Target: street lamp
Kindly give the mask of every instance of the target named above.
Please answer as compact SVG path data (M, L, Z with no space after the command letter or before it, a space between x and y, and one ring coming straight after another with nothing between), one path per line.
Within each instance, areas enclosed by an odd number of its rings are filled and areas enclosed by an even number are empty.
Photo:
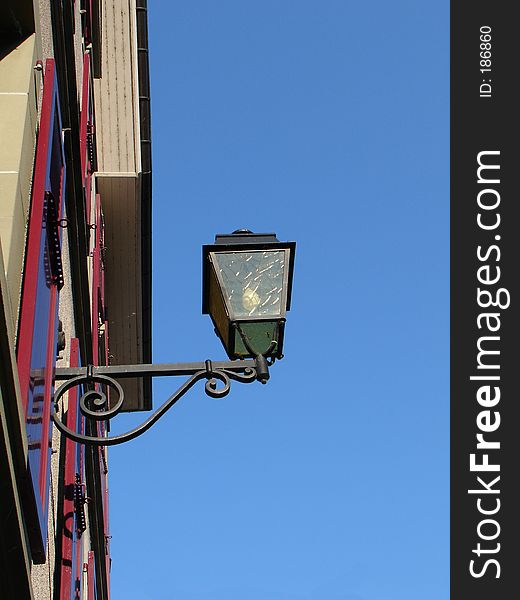
M290 309L291 293L295 248L295 242L280 242L274 234L256 234L242 228L229 235L216 235L215 244L203 246L203 303L202 312L211 316L217 332L230 359L255 358L258 377L265 384L269 376L267 365L273 363L275 358L282 358L283 339L286 311ZM267 363L267 356L272 362Z
M231 379L245 384L257 380L265 384L269 378L269 366L282 357L285 317L290 307L295 249L295 242L280 242L274 234L256 234L242 228L230 234L216 236L214 245L203 245L203 301L202 312L211 316L217 334L221 340L230 360L222 362L207 361L194 363L93 366L56 369L55 379L65 381L55 394L53 420L58 429L67 437L81 444L103 446L121 444L144 433L192 387L200 380L206 379L205 391L210 397L221 398L229 393ZM97 430L95 422L110 420L121 411L125 394L117 379L136 377L154 377L158 376L188 376L184 383L141 425L127 433L110 437L89 435ZM83 386L84 391L79 402L80 411L90 422L86 435L70 429L57 416L59 401L63 394L75 386Z

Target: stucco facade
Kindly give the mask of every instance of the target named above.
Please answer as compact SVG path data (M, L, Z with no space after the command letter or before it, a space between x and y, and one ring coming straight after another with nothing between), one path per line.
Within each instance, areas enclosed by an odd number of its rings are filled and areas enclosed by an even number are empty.
M62 438L52 423L53 410L77 430L86 425L78 410L78 390L70 391L58 405L54 406L55 367L151 362L151 152L146 0L77 0L73 2L41 0L7 0L0 5L0 479L0 598L7 600L108 599L110 595L110 532L108 508L108 454L106 448L85 448ZM150 389L146 384L128 381L125 411L150 408ZM105 428L101 421L97 433L104 436Z

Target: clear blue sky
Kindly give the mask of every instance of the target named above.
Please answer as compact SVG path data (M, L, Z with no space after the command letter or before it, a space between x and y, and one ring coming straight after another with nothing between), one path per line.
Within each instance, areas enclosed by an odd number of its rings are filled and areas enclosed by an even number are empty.
M154 362L168 362L226 358L207 315L201 316L201 246L219 234L245 227L297 242L293 305L288 317L284 360L275 364L269 384L236 385L229 396L219 401L206 397L200 384L142 438L110 450L113 599L134 600L443 600L449 598L449 295L449 79L449 2L317 0L199 0L163 2L149 1L149 27L152 86L154 202ZM180 381L156 381L154 406L159 406ZM120 417L117 432L145 419L142 415Z

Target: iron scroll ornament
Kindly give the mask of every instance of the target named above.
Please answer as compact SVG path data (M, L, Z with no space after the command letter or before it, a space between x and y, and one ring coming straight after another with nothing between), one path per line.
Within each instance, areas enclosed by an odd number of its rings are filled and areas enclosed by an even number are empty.
M109 446L121 444L139 436L149 429L182 397L200 380L206 379L205 393L212 398L221 398L227 396L231 387L231 380L243 383L250 383L258 379L264 383L257 371L258 360L227 361L215 363L207 359L204 363L194 363L171 365L138 365L56 369L56 380L67 380L57 391L54 400L55 409L52 418L59 431L68 438L78 443L94 446ZM125 433L111 437L99 437L81 434L71 429L60 420L57 415L60 400L66 392L77 386L84 386L88 388L82 395L79 401L80 414L93 421L107 421L116 416L122 409L124 398L123 388L114 377L122 378L152 376L150 377L189 375L188 379L141 425ZM92 389L95 384L101 384L112 388L117 395L117 400L109 405L107 395L101 390ZM222 384L220 388L218 382Z

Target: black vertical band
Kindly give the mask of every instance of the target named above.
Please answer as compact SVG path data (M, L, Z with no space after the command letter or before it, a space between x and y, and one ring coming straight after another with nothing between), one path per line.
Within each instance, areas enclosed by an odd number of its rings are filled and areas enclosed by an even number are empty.
M519 132L520 108L517 94L518 40L512 4L477 0L453 0L451 6L451 600L505 600L516 596L520 574L519 557L520 527L520 330L519 326L520 230L520 191L518 181L520 174Z

